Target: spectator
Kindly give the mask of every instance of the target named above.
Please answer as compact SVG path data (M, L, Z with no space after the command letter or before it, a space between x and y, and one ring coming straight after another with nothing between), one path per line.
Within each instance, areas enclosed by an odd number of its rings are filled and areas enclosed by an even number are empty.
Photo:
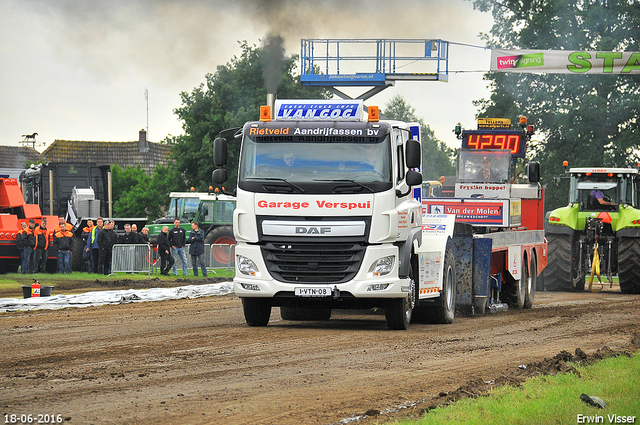
M83 241L83 245L87 245L87 240L93 229L95 227L92 219L88 219L87 222L87 226L85 226L82 230L82 234L81 234Z
M161 233L158 236L158 252L161 258L161 274L167 276L169 275L169 271L173 266L175 261L171 253L171 247L168 236L168 226L163 226Z
M49 247L49 232L47 229L47 221L46 217L43 217L39 226L35 228L34 234L35 236L34 257L32 269L34 273L46 272L47 250Z
M35 220L32 217L29 221L28 231L26 237L25 246L27 249L27 263L26 265L27 273L34 273L34 262L36 238L34 233L36 228Z
M111 268L112 250L117 240L117 237L113 229L114 225L114 221L107 221L105 224L103 229L97 234L97 241L100 252L98 266L98 273L102 272L104 275L108 275Z
M169 230L168 237L171 245L174 261L172 269L174 276L177 276L177 270L176 263L177 265L178 256L182 262L182 266L183 276L187 276L187 262L184 247L186 243L186 230L180 226L180 219L174 219L174 228Z
M141 242L142 243L150 244L150 240L148 235L149 231L148 227L145 226L142 230L140 234Z
M57 251L58 272L69 274L71 273L71 253L73 249L73 232L67 227L67 223L64 222L64 218L61 218L59 227L57 226L53 234L54 242L54 247Z
M125 233L123 237L122 243L125 244L133 244L137 243L137 233L133 232L132 233L132 228L130 224L125 224L124 227Z
M99 273L98 268L99 260L99 256L100 250L97 241L97 236L103 227L103 218L99 217L96 221L96 226L92 228L88 238L87 243L85 247L85 251L89 253L90 268L89 269L90 273Z
M16 245L20 253L21 263L21 273L24 274L28 273L29 268L28 261L30 257L29 249L26 244L27 242L29 229L26 222L20 222L21 230L17 232L16 241Z
M134 243L138 244L142 244L147 243L143 240L142 235L142 234L137 231L137 226L135 223L131 225L132 234L133 233L135 237L135 241Z
M88 240L91 235L93 230L95 227L94 223L92 219L87 219L87 225L82 229L83 251L82 259L89 262L89 270L90 274L93 270L92 267L92 263L91 258L92 260L91 248L89 247Z
M71 224L67 223L66 222L65 218L63 216L59 216L59 222L58 226L55 227L53 231L54 234L63 229L67 230L72 231L73 227Z
M190 244L189 253L191 254L194 276L198 276L198 266L200 266L204 277L208 277L204 256L204 238L205 236L203 230L199 229L199 224L196 222L192 222L191 225L192 230L189 237L188 242Z

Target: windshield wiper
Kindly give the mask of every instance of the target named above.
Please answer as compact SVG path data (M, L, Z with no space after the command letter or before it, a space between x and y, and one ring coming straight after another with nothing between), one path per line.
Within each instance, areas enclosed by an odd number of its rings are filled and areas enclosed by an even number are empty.
M376 192L370 187L365 185L354 180L346 179L314 179L314 181L330 182L341 183L351 183L366 189L371 192Z
M275 181L279 181L285 183L291 187L296 189L303 193L306 191L301 187L299 186L294 184L283 178L271 177L247 177L246 180L254 180Z

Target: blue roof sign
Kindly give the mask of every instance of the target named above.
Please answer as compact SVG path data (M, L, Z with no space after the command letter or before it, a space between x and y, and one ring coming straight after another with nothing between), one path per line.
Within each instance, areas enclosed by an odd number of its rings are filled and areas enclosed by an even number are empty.
M363 100L282 100L278 99L275 103L275 120L287 120L304 121L308 120L319 121L361 121L363 116Z

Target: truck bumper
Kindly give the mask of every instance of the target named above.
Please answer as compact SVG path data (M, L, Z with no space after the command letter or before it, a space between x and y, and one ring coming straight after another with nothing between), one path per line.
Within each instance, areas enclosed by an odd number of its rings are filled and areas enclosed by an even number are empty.
M408 278L399 278L398 273L398 248L393 245L368 246L359 271L352 280L342 283L288 283L275 280L269 273L266 266L259 246L239 244L236 248L236 265L240 255L253 261L257 268L256 276L244 275L236 266L236 276L234 280L234 289L237 296L242 297L254 297L273 298L273 305L288 305L297 300L301 303L330 304L341 300L347 302L358 300L370 300L371 305L381 305L376 300L407 297L409 294L410 282ZM390 273L384 276L372 276L369 270L372 264L381 257L394 256L395 260L394 265ZM308 297L298 296L294 293L296 288L328 288L330 296L316 297Z

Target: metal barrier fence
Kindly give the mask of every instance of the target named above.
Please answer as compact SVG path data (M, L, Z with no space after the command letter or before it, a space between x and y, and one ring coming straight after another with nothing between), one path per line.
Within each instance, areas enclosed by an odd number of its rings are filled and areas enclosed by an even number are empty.
M160 259L156 247L145 244L117 244L113 246L112 255L112 272L146 273L150 275L155 267L156 271L160 266ZM204 257L207 270L215 273L215 269L225 268L227 270L232 270L235 265L235 245L223 244L206 244ZM191 255L188 254L188 245L185 248L185 254L187 258L187 271L193 268ZM181 261L179 259L175 261L178 271L182 269Z
M113 246L112 253L112 273L121 272L130 272L137 273L144 272L150 275L154 264L153 247L146 244L117 244Z

